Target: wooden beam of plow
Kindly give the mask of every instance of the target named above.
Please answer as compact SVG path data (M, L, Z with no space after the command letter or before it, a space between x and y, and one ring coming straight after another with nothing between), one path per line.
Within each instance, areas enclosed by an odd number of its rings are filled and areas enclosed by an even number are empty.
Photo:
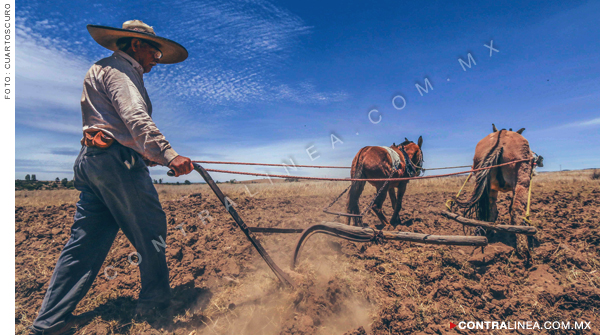
M428 244L455 245L478 246L487 246L487 238L484 236L453 236L435 235L406 232L395 232L378 230L368 227L357 227L339 223L328 222L319 224L308 227L299 238L295 248L291 267L294 268L300 253L301 248L308 238L314 234L320 233L334 236L348 240L359 242L367 242L374 241L378 239L389 240L397 240Z
M277 228L257 227L248 227L251 232L260 233L301 233L305 230L302 228Z
M471 226L480 226L486 229L490 229L495 231L511 233L518 234L533 235L537 233L536 227L530 226L499 225L493 225L487 222L466 218L450 212L444 211L440 211L440 214L444 216L452 219L464 225Z

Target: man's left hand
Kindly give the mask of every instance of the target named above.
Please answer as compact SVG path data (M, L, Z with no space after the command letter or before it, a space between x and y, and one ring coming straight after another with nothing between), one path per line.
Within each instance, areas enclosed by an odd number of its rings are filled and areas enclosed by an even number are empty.
M180 155L175 158L169 163L168 167L172 169L175 173L175 177L188 174L192 171L194 170L194 168L191 159Z

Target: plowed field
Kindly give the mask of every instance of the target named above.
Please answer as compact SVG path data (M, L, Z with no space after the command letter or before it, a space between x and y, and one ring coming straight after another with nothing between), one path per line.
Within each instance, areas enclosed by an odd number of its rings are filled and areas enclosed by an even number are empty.
M449 322L472 321L533 321L592 322L586 334L600 334L600 181L590 179L591 172L541 173L534 178L532 220L539 230L532 264L528 264L514 253L514 236L488 235L491 244L484 249L471 247L423 245L407 242L357 243L322 235L313 236L304 247L298 268L291 270L290 265L297 234L255 234L275 261L296 283L296 289L284 289L206 185L179 186L157 186L168 220L167 254L171 280L177 303L171 319L132 319L140 285L138 268L127 260L134 250L123 234L119 234L94 284L74 313L96 310L100 315L89 324L77 330L75 334L415 334L475 333L570 334L580 330L470 330L450 329ZM25 334L39 309L57 258L70 233L78 193L62 193L59 200L49 191L16 191L16 310L15 329L18 334ZM249 226L272 227L304 227L324 221L343 221L322 212L322 208L346 187L347 183L315 183L293 182L273 184L221 185L225 194L233 200L238 212ZM409 184L401 214L402 224L384 229L451 235L463 235L462 225L435 214L458 189L464 177L434 181L417 181ZM500 223L508 224L509 194L500 196ZM371 199L375 189L367 185L361 201L361 208ZM364 221L372 225L380 222L370 213ZM383 208L389 218L393 210L387 199ZM342 211L345 197L334 208Z

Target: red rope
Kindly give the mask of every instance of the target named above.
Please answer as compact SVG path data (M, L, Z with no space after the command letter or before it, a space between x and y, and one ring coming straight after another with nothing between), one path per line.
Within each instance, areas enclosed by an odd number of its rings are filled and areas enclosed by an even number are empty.
M278 175L274 175L259 173L243 172L223 170L213 169L204 169L208 171L223 173L268 177L285 178L312 180L339 181L403 181L417 179L427 179L451 176L457 175L484 170L516 163L527 161L531 159L523 159L520 160L509 162L488 167L453 173L438 175L415 177L398 178L368 179L346 178L334 178L312 177L294 176Z
M351 167L335 166L323 166L301 165L294 165L296 164L288 165L283 163L281 164L253 163L235 162L233 162L211 161L191 161L196 163L211 164L219 164L242 165L247 165L270 166L274 166L283 167L288 166L293 168L296 167L320 168L342 168L346 169Z
M463 166L459 166L447 167L431 168L426 168L428 169L423 168L424 171L431 170L435 170L450 169L461 168L470 167L473 165L467 165Z
M297 167L314 168L332 168L345 169L349 169L352 167L336 166L321 166L303 165L299 165L291 164L293 165L288 165L284 163L280 164L257 163L237 162L213 161L199 161L195 160L191 162L197 163L208 164L218 164L239 165L243 165L266 166L271 166L284 167L288 166L293 168ZM467 167L471 167L471 165L467 165L465 166L442 167L436 168L428 168L422 170L430 170L451 169Z

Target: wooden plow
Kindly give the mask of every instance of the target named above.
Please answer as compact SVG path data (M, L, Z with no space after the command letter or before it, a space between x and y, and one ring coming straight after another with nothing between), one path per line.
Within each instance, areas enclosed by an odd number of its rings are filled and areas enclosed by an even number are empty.
M200 174L210 187L239 227L260 255L283 285L290 287L295 287L289 276L279 268L259 242L251 233L253 231L244 222L228 199L223 193L204 168L197 163L193 163L194 169ZM174 177L174 173L171 169L167 174Z
M488 243L486 236L435 235L409 232L401 232L377 230L370 227L357 227L335 222L325 222L310 226L306 229L296 228L276 228L254 227L248 227L251 232L260 233L276 233L280 234L301 233L301 235L297 241L294 251L291 268L294 269L300 254L301 248L312 235L317 234L325 234L356 242L380 242L386 240L406 241L415 243L445 245L480 246L486 246Z
M500 232L529 235L535 235L537 231L536 227L530 226L504 225L494 225L489 222L466 218L454 213L446 211L440 211L439 214L446 217L454 220L466 226L479 227L499 232Z
M373 242L385 240L396 240L427 244L450 245L483 246L487 246L487 238L483 236L459 236L437 235L426 234L407 232L395 232L378 230L368 227L359 227L333 222L325 222L325 223L313 225L307 228L303 231L296 244L292 261L291 268L294 269L302 247L310 236L321 233L356 242Z
M489 243L485 236L471 236L439 235L405 232L386 231L374 229L370 227L359 227L333 222L329 222L313 225L305 229L299 228L283 228L251 227L247 226L217 185L210 176L207 171L226 173L246 174L259 176L264 174L209 169L205 169L196 162L200 161L193 161L194 169L200 174L210 187L239 227L282 284L291 287L295 286L290 277L277 266L262 246L259 241L254 238L253 233L288 233L301 234L295 246L291 267L294 269L302 247L313 234L325 234L356 242L380 242L386 240L408 241L416 243L446 245L479 246L485 246ZM465 218L447 211L440 211L441 215L455 220L464 225L484 228L504 232L529 235L536 235L537 229L531 226L518 226L496 225L481 221ZM372 204L368 206L361 214L353 214L333 212L328 209L350 188L348 188L323 210L326 213L340 216L355 217L363 216ZM462 172L443 175L407 178L399 179L423 179L462 174ZM347 179L333 178L299 177L297 179L331 180L347 181ZM265 175L271 177L280 177L287 178L287 176L271 175ZM270 164L246 163L237 164L268 165ZM171 170L167 174L172 177L175 173ZM207 162L211 163L231 163L229 162ZM473 172L484 169L469 170L469 172ZM326 167L330 168L346 168L344 167ZM394 180L388 177L387 181ZM509 164L505 163L497 166Z

